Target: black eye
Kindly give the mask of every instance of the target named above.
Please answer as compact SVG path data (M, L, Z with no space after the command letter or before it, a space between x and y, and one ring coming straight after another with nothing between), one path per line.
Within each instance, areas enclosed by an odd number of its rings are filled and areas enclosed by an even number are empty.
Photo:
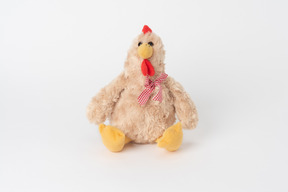
M139 46L143 43L141 42L139 42L138 45Z
M149 45L152 46L154 45L153 42L148 42Z

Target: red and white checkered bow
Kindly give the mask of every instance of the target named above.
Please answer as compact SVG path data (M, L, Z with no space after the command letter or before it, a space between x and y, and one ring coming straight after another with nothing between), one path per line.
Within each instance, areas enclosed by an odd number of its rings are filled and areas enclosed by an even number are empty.
M145 105L149 98L151 94L157 86L159 89L158 93L153 97L153 100L156 101L162 101L162 90L161 83L166 79L168 75L164 73L163 73L157 78L156 78L154 82L151 79L150 80L148 74L146 77L145 84L145 88L139 96L138 99L138 103L141 105Z

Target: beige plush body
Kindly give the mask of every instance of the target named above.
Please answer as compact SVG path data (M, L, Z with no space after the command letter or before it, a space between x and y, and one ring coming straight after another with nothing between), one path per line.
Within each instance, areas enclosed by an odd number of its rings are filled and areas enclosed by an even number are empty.
M164 57L165 53L161 39L154 33L141 34L133 41L126 60L124 71L115 79L105 87L101 89L99 93L94 97L88 106L87 111L87 116L91 123L101 124L108 118L111 125L118 128L129 138L136 143L151 143L161 136L167 128L174 124L176 114L183 128L192 129L196 127L198 121L198 117L196 108L189 96L184 90L182 86L169 76L161 83L163 100L161 102L152 100L153 96L158 92L158 88L155 89L150 96L150 98L146 104L142 106L138 103L137 98L145 88L144 85L146 77L141 73L141 65L142 59L137 52L138 42L154 42L153 48L154 50L153 56L149 58L155 70L155 75L149 78L154 81L160 74L165 72Z
M163 98L162 102L150 100L143 106L140 106L136 99L145 87L143 86L144 82L144 77L142 82L136 82L131 79L126 79L126 83L125 88L121 93L118 101L115 105L113 113L111 114L110 123L124 132L127 137L131 138L134 142L141 143L148 143L153 142L162 135L166 128L170 127L175 121L175 110L173 104L174 100L169 90L165 84L162 85L162 90ZM154 93L150 96L153 97Z

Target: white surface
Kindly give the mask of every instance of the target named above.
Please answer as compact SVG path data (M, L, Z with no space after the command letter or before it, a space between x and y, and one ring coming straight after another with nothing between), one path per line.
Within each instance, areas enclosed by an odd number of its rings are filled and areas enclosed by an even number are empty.
M287 96L288 48L287 1L179 1L129 1L102 2L92 1L0 1L0 3L0 156L0 192L102 191L218 191L224 192L287 191L288 162L287 149L287 123L288 105ZM128 145L122 153L112 153L104 148L95 125L89 124L85 116L85 109L92 96L121 72L128 49L133 38L139 34L144 24L148 24L152 30L162 37L167 52L166 59L166 72L180 82L191 95L199 110L200 121L197 130L185 131L183 145L178 152L170 153L158 148L154 145Z

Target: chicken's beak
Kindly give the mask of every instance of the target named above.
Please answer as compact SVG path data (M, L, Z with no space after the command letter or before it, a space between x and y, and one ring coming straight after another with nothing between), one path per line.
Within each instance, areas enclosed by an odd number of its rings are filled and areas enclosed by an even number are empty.
M150 58L153 54L153 50L152 46L147 43L145 43L141 44L138 48L138 54L141 58L146 59Z

